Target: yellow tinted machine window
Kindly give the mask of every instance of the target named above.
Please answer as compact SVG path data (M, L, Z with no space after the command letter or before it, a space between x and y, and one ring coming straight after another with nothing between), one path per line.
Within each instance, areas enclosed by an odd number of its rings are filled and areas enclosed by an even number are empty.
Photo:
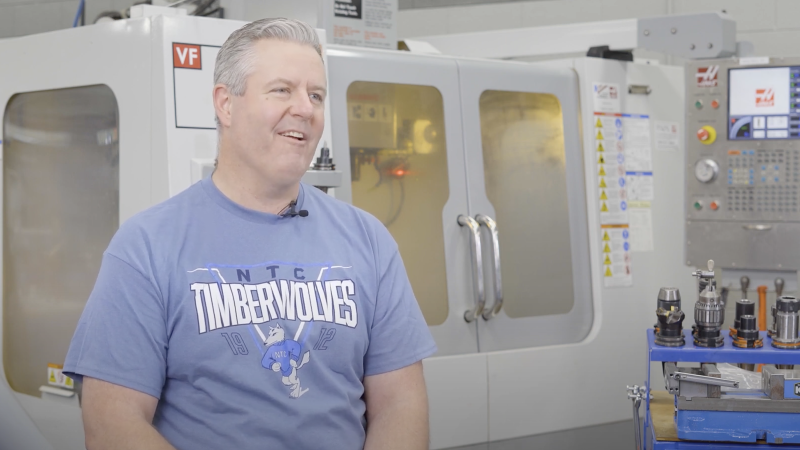
M448 306L442 221L442 210L449 197L443 106L442 96L435 87L426 86L365 82L354 82L348 87L347 97L352 189L352 200L354 205L369 212L382 221L396 240L415 294L428 325L437 325L444 322L448 313Z
M39 387L48 384L48 364L62 364L79 318L95 282L103 253L118 227L119 217L119 117L116 98L108 86L91 86L17 94L11 98L6 108L2 125L3 163L3 363L9 385L18 392L39 397Z
M550 94L497 91L484 91L480 98L480 117L486 194L496 211L496 217L502 242L509 243L502 247L501 260L505 313L513 318L569 313L574 303L573 281L562 110L558 98Z

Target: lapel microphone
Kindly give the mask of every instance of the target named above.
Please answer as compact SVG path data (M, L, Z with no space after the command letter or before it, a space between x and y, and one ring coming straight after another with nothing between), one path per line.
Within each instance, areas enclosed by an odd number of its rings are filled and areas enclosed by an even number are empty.
M296 205L296 201L294 200L290 202L289 207L289 211L284 214L284 216L292 217L297 216L303 217L307 217L309 213L308 212L307 210L302 209L298 211L295 210Z

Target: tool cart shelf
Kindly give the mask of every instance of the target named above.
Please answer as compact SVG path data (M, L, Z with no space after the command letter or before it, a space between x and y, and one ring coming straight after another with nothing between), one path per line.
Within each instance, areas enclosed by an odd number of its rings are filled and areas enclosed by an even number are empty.
M663 347L655 344L655 334L653 329L647 329L648 352L647 375L645 382L646 392L650 392L651 362L680 362L774 364L800 364L800 350L785 350L772 347L771 340L764 331L760 333L764 343L763 347L746 349L733 346L731 337L726 334L724 346L719 348L706 348L694 346L690 328L683 330L686 345L682 347ZM674 396L666 392L654 392L652 403L648 395L644 395L645 411L645 418L642 448L650 450L707 450L780 449L800 449L800 445L792 444L769 444L765 442L745 443L711 442L678 440L673 418L674 406Z

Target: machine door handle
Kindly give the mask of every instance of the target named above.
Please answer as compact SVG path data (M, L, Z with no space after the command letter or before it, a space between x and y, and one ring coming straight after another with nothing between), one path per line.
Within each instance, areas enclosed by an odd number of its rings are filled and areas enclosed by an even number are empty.
M483 266L481 249L480 226L475 220L466 215L459 215L457 219L459 225L468 227L470 231L470 239L473 246L472 257L473 285L476 296L476 307L465 312L464 317L467 322L471 322L477 319L483 312L485 304L485 296L483 280Z
M747 230L760 231L765 231L770 230L772 229L772 225L764 224L750 224L746 225L743 225L743 229Z
M490 308L485 308L482 315L485 320L489 320L498 314L503 306L503 299L501 275L500 252L497 225L495 221L489 216L483 214L479 214L474 217L479 224L486 227L491 232L491 248L493 255L492 264L494 280L495 298L494 305Z

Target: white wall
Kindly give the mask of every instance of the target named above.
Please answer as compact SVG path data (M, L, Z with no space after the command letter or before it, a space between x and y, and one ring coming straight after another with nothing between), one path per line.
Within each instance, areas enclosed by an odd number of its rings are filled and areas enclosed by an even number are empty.
M0 38L12 37L45 32L71 27L73 23L80 1L76 0L0 0ZM111 10L121 10L130 6L134 0L86 0L86 23L91 24L100 12Z
M754 42L756 54L779 56L800 55L800 1L796 0L549 0L490 4L457 7L404 9L399 12L398 35L399 39L441 34L594 21L725 10L737 21L738 39Z
M398 34L400 39L418 36L531 26L641 17L659 15L726 10L736 21L740 40L748 40L754 43L757 54L779 56L800 55L800 1L796 0L567 0L521 1L506 3L487 3L493 0L485 0L485 5L401 9L399 13ZM79 0L0 0L0 38L26 35L71 27ZM90 24L101 11L120 10L132 5L133 0L87 0L86 21ZM436 0L414 1L415 6L436 4ZM262 3L266 0L237 0L248 3ZM409 8L408 1L404 1L404 7Z

